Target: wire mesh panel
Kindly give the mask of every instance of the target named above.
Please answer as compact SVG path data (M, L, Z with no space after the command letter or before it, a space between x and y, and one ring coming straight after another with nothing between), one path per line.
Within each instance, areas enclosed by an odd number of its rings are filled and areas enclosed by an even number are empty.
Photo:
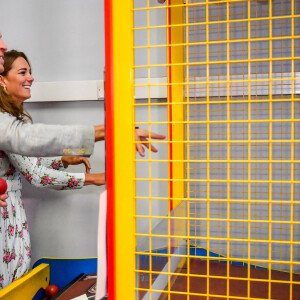
M166 133L167 140L155 142L159 153L150 152L136 159L135 235L136 239L136 299L300 299L300 135L300 0L223 0L171 0L161 3L156 0L135 0L133 9L134 23L134 65L135 125L146 128L151 132Z

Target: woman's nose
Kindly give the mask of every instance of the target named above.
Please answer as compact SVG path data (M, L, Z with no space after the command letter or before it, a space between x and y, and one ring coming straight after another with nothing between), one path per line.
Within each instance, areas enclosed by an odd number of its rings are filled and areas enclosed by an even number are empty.
M30 74L27 79L29 82L33 82L34 81L34 77Z

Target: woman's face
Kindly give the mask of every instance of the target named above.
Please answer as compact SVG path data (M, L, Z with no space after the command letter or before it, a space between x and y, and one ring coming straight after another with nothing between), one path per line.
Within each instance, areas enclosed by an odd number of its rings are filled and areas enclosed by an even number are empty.
M31 97L31 91L30 89L34 79L31 75L31 70L29 65L25 59L20 57L13 62L11 70L8 72L7 76L2 76L2 85L6 86L7 92L17 103L22 104L26 100Z

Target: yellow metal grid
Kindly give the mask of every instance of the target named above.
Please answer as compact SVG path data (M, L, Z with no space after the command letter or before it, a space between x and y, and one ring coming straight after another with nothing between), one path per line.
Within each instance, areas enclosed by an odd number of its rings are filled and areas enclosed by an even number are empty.
M153 0L134 0L133 5L133 40L132 50L134 54L133 85L135 92L135 125L146 128L151 132L166 132L168 136L165 141L154 141L160 152L136 158L135 229L136 245L136 299L297 299L300 295L300 237L300 110L299 98L300 90L300 0L238 0L215 1L211 0L187 1L171 0L161 4ZM221 273L216 272L215 268L223 268ZM240 291L235 288L235 283L241 286Z

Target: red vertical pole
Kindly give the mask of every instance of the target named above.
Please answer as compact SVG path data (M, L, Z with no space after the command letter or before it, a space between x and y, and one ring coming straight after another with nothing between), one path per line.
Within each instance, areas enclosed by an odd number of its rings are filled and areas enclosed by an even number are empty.
M113 62L112 17L112 0L104 0L105 22L105 117L106 139L106 174L107 196L108 205L107 208L107 256L108 288L109 300L115 300L115 218L114 195L114 121L113 91Z

